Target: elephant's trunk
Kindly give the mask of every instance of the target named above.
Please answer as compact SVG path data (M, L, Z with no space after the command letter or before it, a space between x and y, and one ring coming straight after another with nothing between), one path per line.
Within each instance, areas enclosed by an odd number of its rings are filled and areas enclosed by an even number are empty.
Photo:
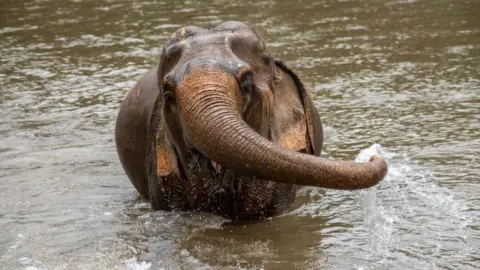
M383 179L387 171L387 165L384 159L379 156L374 157L367 163L359 163L330 160L289 150L268 140L257 133L246 124L241 117L242 102L241 91L237 79L223 70L211 68L192 68L184 77L177 89L177 102L182 121L188 137L194 146L210 159L236 172L271 178L275 181L287 183L337 189L359 189L371 187Z

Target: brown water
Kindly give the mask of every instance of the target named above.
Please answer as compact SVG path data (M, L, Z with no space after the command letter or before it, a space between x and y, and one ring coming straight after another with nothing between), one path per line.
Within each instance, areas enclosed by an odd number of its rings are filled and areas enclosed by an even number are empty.
M145 1L7 1L0 3L0 269L190 269L194 268L301 269L480 269L480 198L480 1L378 1L233 1L166 1L153 3ZM288 213L265 221L232 225L220 218L206 214L151 212L148 204L139 199L119 164L113 141L113 127L119 103L138 77L154 64L159 51L169 34L184 24L211 25L225 20L242 20L258 28L267 41L271 51L293 68L313 91L326 128L325 156L344 159L367 158L369 153L359 154L359 150L367 148L387 156L390 166L388 177L377 187L367 192L343 192L304 187L299 191L296 203Z

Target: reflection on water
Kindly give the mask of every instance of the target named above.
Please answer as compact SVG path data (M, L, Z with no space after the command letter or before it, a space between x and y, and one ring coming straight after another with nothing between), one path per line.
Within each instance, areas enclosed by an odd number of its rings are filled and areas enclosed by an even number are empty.
M8 1L0 5L0 232L0 265L7 269L33 267L40 269L90 269L94 268L149 269L231 268L302 269L475 269L480 267L480 259L476 251L480 245L480 207L478 178L480 149L480 26L478 1L302 1L293 5L288 1L268 1L234 2L221 0L203 1L52 1ZM153 65L166 38L175 30L185 24L212 25L224 20L240 20L252 24L267 41L271 51L294 69L312 91L326 128L325 156L360 160L370 154L357 152L377 142L383 146L371 146L370 152L380 151L387 156L390 166L388 177L377 188L360 192L343 192L310 188L300 189L295 204L288 213L268 220L237 224L203 213L151 212L148 203L139 199L119 164L113 141L113 127L119 103L138 77Z

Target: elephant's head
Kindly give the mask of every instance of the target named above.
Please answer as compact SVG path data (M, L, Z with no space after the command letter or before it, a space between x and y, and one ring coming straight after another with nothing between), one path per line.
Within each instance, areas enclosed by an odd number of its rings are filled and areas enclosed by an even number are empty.
M182 153L191 152L199 153L211 161L213 170L221 171L226 168L240 175L248 175L285 183L349 190L367 188L377 184L387 173L387 166L383 157L375 156L367 163L359 163L331 160L319 157L322 145L322 133L321 124L313 104L298 77L279 60L274 59L259 36L246 25L238 22L226 22L212 29L205 29L197 27L185 27L175 32L168 42L162 54L158 74L160 92L159 113L168 127L169 144L175 150L165 150L160 146L157 168L159 175L166 174L185 158ZM174 162L167 152L177 156Z

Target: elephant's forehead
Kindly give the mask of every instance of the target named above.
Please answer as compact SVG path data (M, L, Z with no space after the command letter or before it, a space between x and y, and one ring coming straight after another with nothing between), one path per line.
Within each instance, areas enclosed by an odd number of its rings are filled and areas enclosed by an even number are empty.
M179 29L173 33L167 43L167 47L180 43L187 45L197 44L213 43L211 44L219 43L223 43L228 42L228 39L234 36L238 36L245 37L250 36L254 33L248 27L240 28L228 28L218 27L211 29L205 29L200 27L192 26L187 26Z
M194 36L198 34L207 32L208 30L205 29L200 27L194 26L187 26L179 29L172 34L169 39L167 43L167 47L175 43L180 42L192 36Z

